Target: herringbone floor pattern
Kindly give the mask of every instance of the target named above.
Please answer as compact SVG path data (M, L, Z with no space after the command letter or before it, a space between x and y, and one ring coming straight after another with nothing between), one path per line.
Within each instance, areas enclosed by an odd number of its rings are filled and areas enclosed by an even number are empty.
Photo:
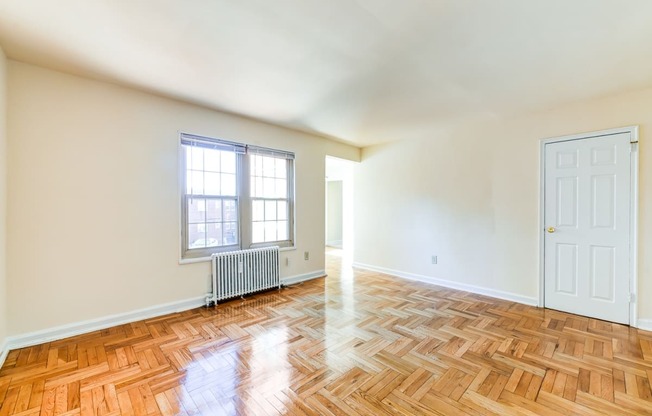
M563 313L545 310L367 272L339 269L339 257L329 256L329 277L241 300L230 301L213 309L199 309L120 326L43 345L12 351L0 372L0 415L100 414L335 415L489 415L652 414L652 333Z

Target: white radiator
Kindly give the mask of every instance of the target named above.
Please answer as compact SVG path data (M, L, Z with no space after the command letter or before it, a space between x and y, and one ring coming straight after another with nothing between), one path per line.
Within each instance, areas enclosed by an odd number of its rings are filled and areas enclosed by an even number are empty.
M213 286L212 303L216 305L218 301L272 288L281 286L279 268L279 246L269 247L212 254L212 282Z

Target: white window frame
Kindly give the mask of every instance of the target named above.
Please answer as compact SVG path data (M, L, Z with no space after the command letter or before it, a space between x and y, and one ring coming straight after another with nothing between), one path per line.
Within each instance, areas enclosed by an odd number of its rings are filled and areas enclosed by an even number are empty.
M222 252L270 246L278 246L284 249L294 249L295 237L295 172L294 153L281 150L272 149L186 133L179 133L179 179L180 233L180 262L184 263L209 260L212 254ZM189 146L183 141L195 141L214 144L228 151L231 147L236 155L236 201L238 213L238 244L233 245L192 249L188 249L188 218L186 186L186 179L187 169L185 148ZM250 183L251 172L249 154L267 155L286 159L288 172L287 174L288 240L252 244L253 237L252 232L253 225L252 206L253 197L251 196ZM208 198L220 199L228 197L216 196Z

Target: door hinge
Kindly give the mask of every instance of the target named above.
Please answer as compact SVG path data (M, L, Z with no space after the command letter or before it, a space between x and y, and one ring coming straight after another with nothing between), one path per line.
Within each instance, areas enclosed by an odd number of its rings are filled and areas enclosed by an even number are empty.
M628 301L631 303L635 303L636 301L636 295L634 293L630 293L628 297Z

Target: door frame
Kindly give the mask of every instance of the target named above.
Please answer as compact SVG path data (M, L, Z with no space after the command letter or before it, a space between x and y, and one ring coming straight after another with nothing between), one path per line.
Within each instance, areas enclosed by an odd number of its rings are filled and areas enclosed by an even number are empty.
M639 192L638 187L639 171L638 167L639 161L638 141L639 142L638 126L627 126L625 127L540 139L540 159L539 210L539 293L538 306L542 308L545 306L545 219L545 175L546 157L545 146L552 143L585 139L624 133L629 133L631 146L630 159L630 239L630 278L629 282L630 292L629 319L631 327L638 328L637 314L638 296L638 215Z

